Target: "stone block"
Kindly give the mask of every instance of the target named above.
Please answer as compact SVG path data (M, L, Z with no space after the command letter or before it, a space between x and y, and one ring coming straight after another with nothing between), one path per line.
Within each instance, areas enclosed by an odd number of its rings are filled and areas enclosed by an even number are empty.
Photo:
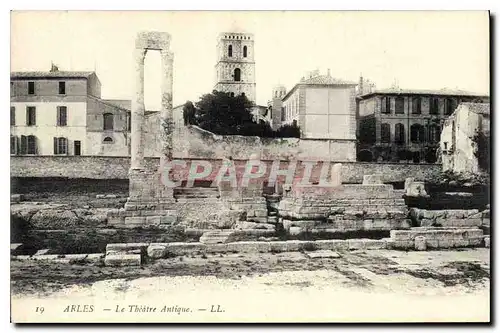
M387 242L383 240L367 239L365 239L364 242L364 248L368 250L374 250L383 249L387 248Z
M97 194L96 197L96 199L105 199L106 197L106 195L104 194Z
M267 209L256 209L254 212L256 217L267 217L268 213Z
M394 219L403 219L407 217L407 213L405 211L399 210L387 210L387 215L388 213L389 218Z
M134 226L142 226L146 224L146 217L138 216L134 216L136 217L125 217L125 225Z
M302 232L302 228L300 227L299 227L293 226L295 227L290 227L289 232L290 235L294 236L298 235Z
M136 250L146 250L149 245L149 243L111 243L106 245L106 253L111 252L124 253Z
M373 226L372 224L373 229L380 230L386 230L391 229L390 226L390 221L389 221L385 219L374 219L373 222Z
M427 197L428 195L425 189L425 185L424 182L419 182L413 181L415 182L411 182L405 190L405 195L409 197Z
M427 227L434 226L432 225L436 222L432 219L425 219L425 218L420 220L420 224L419 225L423 227Z
M348 242L348 249L351 250L356 250L365 249L365 240L363 239L349 239Z
M427 236L426 239L426 243L428 248L436 249L439 248L439 240L435 239L429 239Z
M368 219L367 219L363 221L363 229L366 230L370 230L374 229L374 220Z
M339 258L342 256L338 253L330 250L316 250L318 251L307 252L306 255L307 256L312 259L321 258Z
M412 235L411 231L399 230L391 230L390 233L390 238L395 241L405 241L410 240L412 239Z
M470 247L471 246L477 247L482 245L484 240L483 237L470 237L467 239Z
M490 236L485 236L484 239L484 243L486 248L490 248Z
M160 224L163 225L168 225L175 224L177 221L177 215L167 215L163 216L160 216Z
M149 226L156 226L161 224L161 216L147 216L145 220L145 224Z
M422 236L416 236L414 240L414 244L415 250L420 251L425 251L427 248L427 244L426 237Z
M441 248L451 248L455 246L455 243L453 238L446 238L442 239L438 239L438 247Z
M286 246L287 252L296 252L301 250L302 246L303 241L295 240L288 240L290 241L286 241Z
M10 198L11 203L19 203L24 200L24 195L22 194L11 194L11 200Z
M363 178L363 185L376 185L383 184L380 175L364 175Z
M469 243L467 239L460 239L454 238L453 241L453 247L458 247L456 248L465 247L469 246Z
M200 237L199 241L204 244L230 243L236 241L236 232L233 230L215 230L213 231L206 232Z
M148 246L147 250L147 254L149 257L157 259L158 258L163 258L166 254L167 249L165 245L159 244L152 244Z
M287 246L287 242L285 241L272 241L274 242L270 242L270 252L284 252L288 251Z
M413 247L414 247L414 242L411 240L392 240L391 238L391 243L393 248L400 249L409 249Z
M51 249L40 249L42 250L38 250L35 254L35 256L45 255L49 254L50 250Z
M140 266L141 264L141 255L137 254L131 254L116 253L112 254L109 254L105 256L104 262L106 266Z
M247 217L247 220L251 222L263 223L267 223L267 217Z

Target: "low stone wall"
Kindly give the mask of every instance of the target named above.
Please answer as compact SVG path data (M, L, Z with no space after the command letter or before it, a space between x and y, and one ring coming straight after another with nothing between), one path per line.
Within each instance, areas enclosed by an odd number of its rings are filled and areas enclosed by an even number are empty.
M478 227L483 225L483 219L485 224L489 224L489 209L481 212L477 209L465 210L428 210L413 208L411 208L409 214L415 225L423 227L439 226L442 227Z
M444 228L422 227L417 227L409 230L393 230L390 232L392 244L393 247L399 249L411 249L416 248L422 250L428 249L447 248L470 247L478 247L484 245L484 234L481 229L473 228Z
M298 159L311 160L341 161L346 162L356 160L356 140L314 139L284 138L262 138L255 136L225 135L217 135L196 126L184 127L174 135L174 156L185 158L197 158L220 159L231 156L234 159L249 159L253 154L257 154L266 160L271 160L275 159L282 160Z
M10 160L11 164L11 178L48 178L46 177L73 179L128 179L130 164L130 157L67 156L12 156ZM433 164L410 164L386 163L343 162L341 170L343 183L362 183L364 175L379 175L384 183L402 183L410 176L419 181L429 181L438 176L441 171L441 166ZM157 169L159 165L159 158L145 158L146 168ZM223 161L218 159L205 159L213 165L213 170L218 170ZM313 169L312 178L318 179L321 169L321 162ZM301 175L304 171L304 166L301 162L297 164L296 174ZM289 162L282 161L279 169L287 169ZM236 165L244 165L247 160L235 160ZM272 161L266 160L268 173L271 168ZM189 168L191 162L197 159L189 159L186 167ZM242 173L245 168L237 168L237 172ZM212 180L216 171L207 178ZM337 162L331 162L332 165Z
M296 188L286 195L279 205L279 212L284 228L292 234L318 229L327 232L339 231L378 230L385 230L411 228L411 224L407 217L407 210L403 200L393 189L392 185L342 185L321 191L314 188Z

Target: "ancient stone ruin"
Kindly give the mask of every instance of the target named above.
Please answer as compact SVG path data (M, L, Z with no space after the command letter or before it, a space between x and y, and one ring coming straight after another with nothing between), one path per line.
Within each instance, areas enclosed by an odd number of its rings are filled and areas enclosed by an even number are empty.
M489 245L489 237L484 237L477 211L457 215L453 211L443 215L414 211L410 214L403 196L427 196L424 183L408 179L404 191L394 189L393 185L384 184L379 174L363 175L363 184L344 184L342 180L342 164L336 164L328 169L329 183L301 186L295 183L288 184L276 183L274 194L265 193L263 179L253 178L243 186L228 180L218 181L217 188L195 187L182 189L183 197L173 196L176 189L162 185L162 167L173 160L172 82L173 64L173 54L169 51L170 34L161 32L140 32L137 37L135 45L135 76L136 92L132 105L132 140L129 197L124 208L108 213L108 224L116 228L159 229L167 233L172 228L198 237L198 241L191 243L158 243L108 244L106 262L111 265L140 263L139 257L146 253L153 258L160 258L168 254L184 254L196 251L222 252L229 251L264 251L339 250L394 248L423 250L435 248ZM144 60L146 53L151 50L161 51L162 92L161 127L163 150L160 165L148 168L144 162ZM236 168L233 159L229 157L222 160L223 167ZM362 239L359 235L372 235ZM259 161L260 155L251 158ZM441 223L429 222L441 219ZM321 161L329 166L330 161ZM181 183L187 179L176 179Z

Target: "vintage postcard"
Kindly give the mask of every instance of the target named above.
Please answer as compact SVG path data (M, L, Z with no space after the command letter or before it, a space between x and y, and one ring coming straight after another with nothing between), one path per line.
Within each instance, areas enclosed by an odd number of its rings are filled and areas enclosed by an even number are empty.
M11 198L10 211L11 322L15 323L349 323L490 322L490 13L483 11L12 11L11 16L10 127Z

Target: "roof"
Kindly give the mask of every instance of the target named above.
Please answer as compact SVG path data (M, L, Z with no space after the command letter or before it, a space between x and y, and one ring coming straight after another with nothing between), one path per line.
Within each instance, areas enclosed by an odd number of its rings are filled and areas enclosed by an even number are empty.
M361 99L369 97L373 95L382 94L390 94L411 95L411 94L418 95L432 95L463 96L477 96L486 97L488 96L468 91L460 90L443 89L439 90L410 89L389 88L389 89L376 90L372 92L363 95L357 96Z
M489 115L490 113L490 104L488 103L472 103L467 102L463 103L460 103L459 107L463 106L469 109L469 111L482 115Z
M299 86L317 85L328 86L337 86L341 85L348 86L354 86L358 83L350 81L338 79L331 76L327 74L328 75L317 75L301 81L298 83L289 91L286 94L282 99L283 100L287 99Z
M109 99L103 99L104 102L115 105L118 107L123 108L129 110L131 110L131 100L127 100Z
M338 79L328 75L318 75L305 80L300 82L300 84L311 85L358 85L355 82Z
M55 71L51 72L47 71L23 71L21 72L11 72L11 79L33 79L56 78L87 78L96 72L90 71Z

